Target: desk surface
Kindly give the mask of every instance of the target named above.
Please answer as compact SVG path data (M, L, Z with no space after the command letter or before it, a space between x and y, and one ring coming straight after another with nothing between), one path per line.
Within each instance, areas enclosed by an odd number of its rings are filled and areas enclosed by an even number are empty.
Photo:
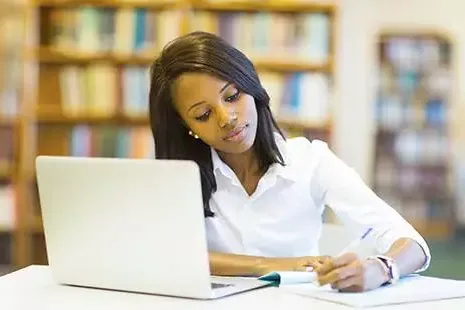
M327 310L354 309L350 307L328 302L321 301L287 292L275 287L269 287L261 289L210 301L196 300L131 293L73 287L58 285L53 282L51 275L47 266L30 266L0 278L0 308L4 309L21 310L29 309L40 310L76 309L117 310L123 309L127 310L180 309L184 310L195 309L219 309L223 310L256 307L264 309L286 309L290 310L303 309L323 309ZM422 310L450 309L465 309L465 298L419 303L414 305ZM377 310L401 310L412 309L413 304L405 304L386 307L376 307Z

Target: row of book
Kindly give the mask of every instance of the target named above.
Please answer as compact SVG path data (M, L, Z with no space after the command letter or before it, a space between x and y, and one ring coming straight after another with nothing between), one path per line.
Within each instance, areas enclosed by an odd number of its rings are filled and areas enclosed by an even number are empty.
M279 118L297 120L304 122L324 122L329 120L331 112L332 98L330 79L328 75L322 73L310 72L309 73L303 72L284 74L263 71L259 73L262 85L267 91L270 97L270 106L273 113Z
M95 64L87 67L75 66L65 66L60 71L60 82L62 109L65 114L70 116L85 115L111 116L120 112L129 116L146 116L148 111L149 74L146 67L129 66L120 68L105 64ZM300 72L289 74L285 74L270 72L260 72L259 74L262 84L271 96L271 108L274 114L282 118L312 122L313 121L326 121L330 116L331 94L329 77L321 73L304 73Z
M401 199L396 194L379 191L379 196L398 212L408 221L412 223L419 222L430 222L448 220L452 216L450 212L452 210L453 206L451 201L437 201L421 198L409 199L411 198Z
M14 133L12 128L8 126L4 126L0 124L0 179L3 179L4 176L6 176L11 168L12 163L14 159L14 140L13 135Z
M0 231L10 231L14 228L15 220L15 193L13 185L9 184L8 185L0 184Z
M181 24L182 12L178 10L168 10L156 11L139 8L135 9L124 7L116 9L87 6L80 8L55 9L50 12L48 30L48 36L41 39L43 43L62 49L85 52L112 52L125 54L157 50L181 34Z
M379 98L376 103L375 116L378 126L383 129L390 130L396 130L411 126L415 128L428 128L432 127L440 129L447 126L448 112L447 104L442 99L432 98L423 103L413 104L401 100L401 96L393 96Z
M73 127L71 135L71 139L69 147L69 155L83 157L107 157L130 158L154 158L155 151L152 133L148 127L123 127L101 126L93 127L82 125Z
M5 10L0 12L0 90L0 119L13 117L18 114L18 110L20 98L19 93L21 88L22 66L22 54L21 52L24 38L20 35L23 31L25 25L22 16L22 10L19 9L22 4L17 6L15 2L11 7L12 1L2 1L2 9Z
M377 165L375 184L375 190L378 195L401 214L408 220L433 221L440 219L450 220L456 204L455 196L450 195L452 189L447 179L447 175L434 169L426 170L415 167L406 168L404 167L396 167L391 163L385 162Z
M330 17L323 13L297 13L241 12L215 13L198 11L192 14L191 25L191 30L200 30L212 32L217 34L242 51L250 57L258 58L262 57L279 59L292 55L293 59L302 60L317 63L327 63L330 50Z
M6 119L16 117L19 113L19 99L20 101L19 92L19 88L15 87L12 85L10 86L6 85L4 89L0 90L0 119L2 118Z
M76 125L70 129L69 142L67 146L66 154L72 156L87 157L91 156L106 157L131 158L155 158L155 146L150 128L145 126L138 126L122 127L106 125L98 125L94 126L84 125ZM330 134L324 130L305 130L287 129L283 131L288 137L297 136L305 136L311 139L319 139L326 140ZM42 141L39 137L39 148Z
M150 10L142 8L122 8L116 9L110 8L84 7L76 9L57 9L50 12L48 37L43 38L43 42L57 48L85 52L111 52L127 54L159 50L169 42L181 34L181 26L182 12L178 10ZM284 13L262 12L244 12L214 13L206 11L193 11L189 16L189 31L201 30L215 33L246 53L251 57L255 57L280 58L291 54L300 59L319 63L327 61L330 47L330 20L327 14L321 13Z
M415 101L424 101L425 98L433 97L447 99L452 88L452 81L450 69L442 66L426 72L414 71L400 71L388 64L383 64L380 70L376 82L381 96L388 96L394 94L399 94L404 98Z
M399 161L403 164L412 165L444 165L450 158L450 143L447 133L434 130L411 130L407 129L398 133L395 138L393 147L394 153Z
M8 56L0 55L0 118L10 118L18 115L20 102L20 62L18 58L20 54L17 49L8 52ZM2 61L1 57L5 57L6 58Z
M435 197L446 196L451 192L451 189L448 182L448 176L444 173L445 167L435 167L407 166L401 165L388 158L379 157L377 166L376 164L375 178L376 188L383 190L390 189L403 197L408 196L414 196L423 195L429 198Z
M451 50L449 42L437 39L422 37L400 36L391 38L382 43L382 51L383 57L398 69L404 71L420 71L433 69L450 62Z
M124 115L133 116L146 116L148 111L148 97L150 80L148 67L134 66L126 66L121 68L106 64L95 64L88 66L64 66L60 71L60 89L63 114L70 116L84 115L103 116L111 116L122 111Z

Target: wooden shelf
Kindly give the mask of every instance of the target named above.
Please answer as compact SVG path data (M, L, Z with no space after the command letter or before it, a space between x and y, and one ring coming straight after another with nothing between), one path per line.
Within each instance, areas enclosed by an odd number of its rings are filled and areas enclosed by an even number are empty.
M420 29L405 29L403 27L401 31L394 29L384 29L379 35L379 41L384 42L388 40L393 37L406 38L411 38L413 37L422 39L445 40L450 41L454 41L450 35L445 32L433 28L426 31L424 28Z
M73 117L56 114L50 114L48 115L44 114L38 116L37 122L43 124L70 124L68 125L83 124L95 125L104 124L127 125L135 126L133 125L149 125L149 120L148 116L144 117L114 116L85 116L87 115Z
M306 61L296 60L298 61L284 61L281 59L285 59L285 56L280 59L276 59L256 58L252 60L257 70L268 70L282 72L312 71L323 72L331 73L333 69L331 60L325 63L314 63Z
M39 62L46 63L60 64L79 63L108 62L116 64L125 64L148 65L154 61L158 54L158 51L150 52L146 52L139 54L130 54L126 55L103 52L81 52L60 50L46 47L40 47L35 53L36 56Z
M257 0L246 1L248 0L218 2L205 0L203 1L197 1L191 6L195 9L213 11L237 11L246 12L263 11L286 12L291 13L312 12L321 11L319 12L332 13L335 9L335 4L331 1L308 1L304 2L284 0L273 0L269 1Z
M135 8L162 9L166 9L180 7L188 5L188 2L179 0L111 0L34 0L34 4L39 7L80 7L85 6L106 7L119 8L126 7Z
M141 54L125 55L111 53L99 52L91 53L59 50L51 48L43 47L35 52L40 63L60 64L79 63L83 64L99 62L107 62L115 64L120 64L149 65L154 61L159 52L146 52ZM252 60L257 70L267 70L283 72L309 71L330 72L333 70L331 61L323 63L314 63L307 61L300 60L294 61L287 61L281 60L285 57L279 58L256 58Z
M261 0L241 1L236 0L220 2L201 0L181 1L183 0L90 0L36 0L32 3L39 7L74 7L86 5L100 7L112 7L116 8L125 7L157 9L178 8L190 8L199 10L218 11L239 11L243 12L264 11L287 12L291 13L310 12L322 11L320 12L330 13L334 11L336 6L334 2L330 1L310 1L306 2L277 0L265 1Z
M60 124L69 125L84 124L95 125L106 124L129 125L133 126L136 125L149 125L149 121L148 117L139 117L117 116L82 116L72 117L56 114L44 115L46 114L38 116L37 122L44 124ZM301 130L309 130L313 129L326 130L330 130L330 122L306 122L301 120L283 119L278 117L277 121L280 126L290 128L295 128Z

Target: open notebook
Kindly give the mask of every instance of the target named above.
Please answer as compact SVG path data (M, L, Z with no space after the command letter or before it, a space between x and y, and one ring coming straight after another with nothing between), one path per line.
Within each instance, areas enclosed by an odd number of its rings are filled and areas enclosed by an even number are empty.
M412 275L401 279L397 284L390 286L384 286L371 291L359 293L342 293L331 289L329 285L321 287L311 283L281 285L280 288L287 291L314 298L343 304L354 307L370 307L386 305L408 303L437 300L462 297L465 297L465 281L461 281L422 276L416 275Z

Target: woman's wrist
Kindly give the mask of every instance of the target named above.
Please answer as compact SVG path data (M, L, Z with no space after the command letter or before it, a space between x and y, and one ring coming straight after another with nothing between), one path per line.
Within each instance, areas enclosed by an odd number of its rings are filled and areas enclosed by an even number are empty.
M378 275L377 279L380 279L376 282L379 282L374 286L380 286L390 281L390 278L389 271L382 261L375 257L371 257L367 259L367 266L365 267L376 269L376 274ZM373 273L368 273L371 274Z

